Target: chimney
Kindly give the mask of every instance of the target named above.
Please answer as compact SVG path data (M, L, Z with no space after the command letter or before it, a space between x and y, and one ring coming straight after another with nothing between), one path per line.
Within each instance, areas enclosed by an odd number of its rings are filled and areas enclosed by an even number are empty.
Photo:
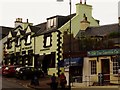
M80 4L82 4L82 0L80 0Z
M85 0L84 4L86 4L86 0Z
M16 27L20 25L22 25L22 18L16 18L15 24L15 28Z
M27 18L27 23L29 23L28 20Z
M16 22L22 23L22 18L16 18L16 19L15 23Z

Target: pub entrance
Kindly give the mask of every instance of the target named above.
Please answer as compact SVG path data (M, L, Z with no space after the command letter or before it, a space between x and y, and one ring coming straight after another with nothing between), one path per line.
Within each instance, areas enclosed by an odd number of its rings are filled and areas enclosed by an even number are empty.
M46 75L47 73L48 75L48 68L55 68L55 52L50 53L52 54L48 54L44 56L42 63L42 69Z
M101 72L103 73L104 77L104 82L107 83L105 82L110 82L110 64L109 59L101 59Z

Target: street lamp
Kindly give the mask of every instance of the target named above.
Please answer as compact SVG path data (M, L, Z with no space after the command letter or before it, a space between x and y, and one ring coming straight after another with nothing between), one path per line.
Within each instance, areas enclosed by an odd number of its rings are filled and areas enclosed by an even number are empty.
M71 4L71 0L69 0L70 10L70 35L69 48L69 89L71 89L71 74L70 70L71 64L71 11L72 5Z
M70 29L69 34L70 34L69 47L69 89L71 89L71 76L70 72L71 60L71 10L72 12L71 8L72 10L71 0L69 0L70 10ZM64 1L62 0L56 0L59 1Z

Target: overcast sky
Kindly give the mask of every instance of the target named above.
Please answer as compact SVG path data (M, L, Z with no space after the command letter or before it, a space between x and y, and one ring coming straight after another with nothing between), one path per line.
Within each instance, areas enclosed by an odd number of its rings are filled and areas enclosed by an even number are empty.
M29 19L29 22L33 23L35 25L44 22L46 22L46 18L48 18L52 16L59 15L68 15L69 13L69 0L63 0L63 2L57 2L57 0L0 0L0 26L5 26L14 27L14 22L16 18L23 18L23 21L26 21L26 19ZM92 5L93 7L93 17L96 19L100 20L100 25L110 24L117 23L118 21L118 1L120 0L87 0L87 4ZM72 13L74 13L76 12L76 8L75 4L80 2L80 0L71 0L72 2ZM84 3L84 0L83 1Z

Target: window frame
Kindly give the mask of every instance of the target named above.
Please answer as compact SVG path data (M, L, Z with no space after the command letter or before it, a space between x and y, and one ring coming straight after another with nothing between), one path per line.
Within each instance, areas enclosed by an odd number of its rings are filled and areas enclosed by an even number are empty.
M50 32L49 34L45 34L44 37L44 46L43 47L45 48L53 46L52 45L52 36ZM47 45L47 38L50 37L50 43L51 44Z
M56 27L57 23L57 20L56 22L57 18L52 18L47 20L47 25L48 29L55 27Z
M30 33L26 35L25 38L25 45L30 45L32 43L31 40L32 40L31 33ZM28 36L30 36L30 42L28 44L27 42Z
M17 38L16 36L15 45L17 47L21 46L21 40L19 35ZM19 45L18 43L19 41Z
M12 47L12 42L11 38L8 38L7 41L7 49L11 49Z
M97 74L97 61L96 60L92 60L90 61L91 69L90 67L91 71L91 73L90 71L91 75L93 75Z
M118 74L118 69L120 68L117 58L113 57L115 58L112 58L112 60L113 64L112 62L113 68L113 73L114 75Z

